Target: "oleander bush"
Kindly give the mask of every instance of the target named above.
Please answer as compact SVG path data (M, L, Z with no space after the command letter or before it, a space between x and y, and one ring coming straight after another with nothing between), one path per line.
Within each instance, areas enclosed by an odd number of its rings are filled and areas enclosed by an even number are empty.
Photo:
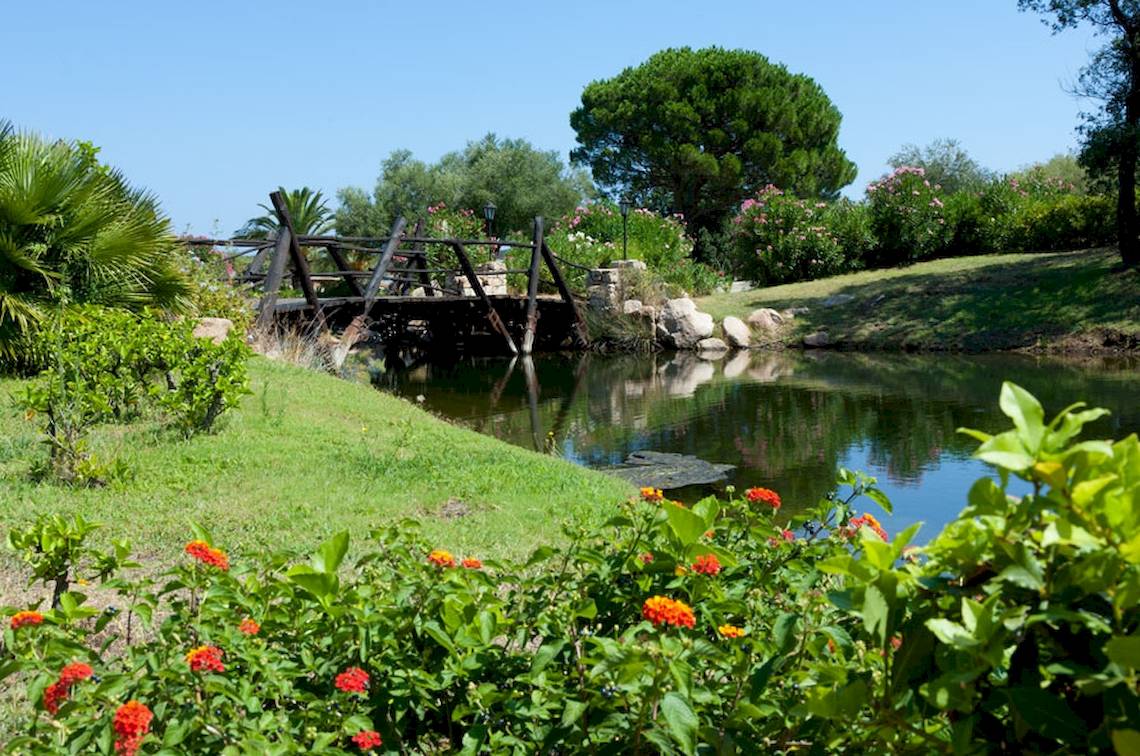
M39 472L66 483L101 483L124 472L113 460L100 460L88 447L89 432L100 424L129 422L152 410L185 435L211 431L219 417L249 391L245 364L250 352L236 332L219 344L193 335L194 319L170 321L150 312L138 314L119 309L88 306L65 308L40 333L37 340L47 368L16 398L29 421L40 422L49 459Z
M734 220L737 252L734 272L737 276L769 284L775 284L829 276L848 269L844 257L844 244L828 225L828 203L799 199L770 185L743 202Z
M896 169L890 174L868 186L867 193L872 230L877 241L869 260L871 264L888 266L906 264L934 257L944 250L953 229L947 223L945 203L941 187L926 178L924 168L903 166Z
M423 539L412 520L375 530L349 569L350 533L334 535L307 559L285 552L233 558L199 526L176 565L159 578L136 577L122 545L103 557L89 555L67 575L103 582L106 609L68 589L52 609L6 607L0 678L23 687L30 712L7 748L13 753L601 753L1133 753L1140 738L1140 441L1078 441L1082 426L1105 413L1072 405L1047 424L1040 403L1016 385L1004 385L1000 405L1014 427L994 436L975 431L979 456L998 473L977 481L959 518L921 547L913 545L917 524L891 538L872 514L859 512L862 498L890 507L872 479L842 470L834 493L790 515L776 492L761 488L684 507L647 488L592 533L570 528L565 545L540 548L522 565L457 555ZM62 569L58 558L36 575L51 589Z

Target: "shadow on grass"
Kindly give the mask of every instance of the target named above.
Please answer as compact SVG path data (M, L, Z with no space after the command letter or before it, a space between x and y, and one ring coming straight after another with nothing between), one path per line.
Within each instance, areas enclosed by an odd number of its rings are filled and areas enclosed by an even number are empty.
M849 301L824 307L822 297L791 297L765 301L762 305L780 309L808 305L809 311L796 320L802 330L826 329L836 343L870 346L976 351L1030 347L1098 329L1113 332L1129 346L1140 335L1140 273L1114 271L1115 254L1103 249L993 262L962 270L919 272L853 284L832 291L829 296L852 297Z

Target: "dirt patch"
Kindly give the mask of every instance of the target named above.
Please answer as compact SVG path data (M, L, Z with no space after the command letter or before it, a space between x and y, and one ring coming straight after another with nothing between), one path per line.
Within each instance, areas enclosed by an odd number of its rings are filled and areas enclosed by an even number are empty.
M467 516L471 514L473 510L470 506L461 500L457 499L449 499L434 512L434 516L445 521L453 521Z
M1105 355L1118 354L1131 355L1140 354L1140 333L1131 333L1110 328L1098 327L1066 336L1034 347L1031 351L1080 355Z

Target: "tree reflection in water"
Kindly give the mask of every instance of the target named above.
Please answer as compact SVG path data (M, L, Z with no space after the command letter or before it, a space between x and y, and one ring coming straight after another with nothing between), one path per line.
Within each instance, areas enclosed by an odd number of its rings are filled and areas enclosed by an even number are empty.
M371 380L379 387L410 398L423 395L426 409L514 444L557 453L577 463L598 467L620 463L632 451L643 449L684 453L736 466L735 486L763 485L780 490L786 502L806 504L827 493L839 466L860 467L879 477L899 501L895 526L919 519L942 523L962 507L970 484L987 470L969 458L975 442L955 432L961 426L992 430L1007 427L996 405L1002 379L1015 381L1039 397L1050 414L1080 399L1114 413L1088 429L1090 435L1119 438L1140 429L1140 362L1128 358L1067 360L1016 355L876 355L845 353L754 352L709 362L688 354L639 356L557 355L517 361L468 359L446 364L424 364L401 370L371 370ZM706 491L682 491L682 498L695 498Z

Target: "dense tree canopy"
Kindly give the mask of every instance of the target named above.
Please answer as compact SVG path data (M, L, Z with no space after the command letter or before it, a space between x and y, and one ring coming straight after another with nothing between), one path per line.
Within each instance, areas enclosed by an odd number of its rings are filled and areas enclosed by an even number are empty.
M496 205L495 231L502 234L514 231L528 232L536 214L552 219L564 215L593 193L592 185L583 172L568 170L556 152L538 150L524 139L503 139L489 134L479 140L471 142L462 150L446 154L434 166L416 159L406 150L395 150L384 162L371 197L362 189L351 187L338 191L341 206L336 215L337 232L344 235L385 235L398 214L410 219L420 217L429 205L441 202L454 209L468 209L480 214L488 200Z
M661 51L637 67L627 69L611 79L592 82L583 92L581 106L570 115L580 146L571 153L573 162L591 167L594 180L612 196L628 192L644 205L652 194L664 194L670 209L683 213L692 233L718 228L742 199L770 183L805 197L831 198L855 178L856 168L837 144L841 115L819 85L807 76L794 74L758 53L740 50L680 48Z
M1115 174L1117 193L1117 233L1122 259L1126 266L1140 266L1140 232L1135 197L1137 182L1137 166L1140 159L1140 0L1018 0L1019 8L1042 13L1055 32L1087 24L1108 38L1105 46L1095 53L1081 76L1079 94L1099 100L1103 105L1098 111L1086 115L1082 161L1094 178Z
M923 168L927 179L936 184L940 185L945 192L952 193L966 189L977 189L990 178L990 172L979 165L955 139L938 139L923 147L912 144L905 145L887 161L895 169L906 166L919 167Z

